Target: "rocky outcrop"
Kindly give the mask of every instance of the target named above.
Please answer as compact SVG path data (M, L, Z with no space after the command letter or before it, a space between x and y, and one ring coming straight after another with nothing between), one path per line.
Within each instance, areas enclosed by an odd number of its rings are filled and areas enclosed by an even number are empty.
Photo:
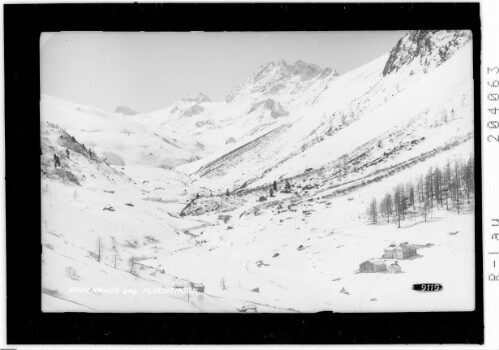
M119 106L115 109L115 113L119 113L125 115L134 115L138 114L138 112L127 106L123 105L120 106Z
M195 104L189 108L182 113L182 116L187 117L191 117L198 114L202 113L204 111L204 107L198 104Z
M472 40L471 31L461 30L418 30L416 31L411 31L398 41L396 45L391 51L383 71L383 77L388 75L410 65L410 74L421 72L426 73L430 70L439 66L453 56L456 51Z
M255 103L248 112L249 115L251 113L258 109L270 110L272 118L276 118L285 116L289 114L281 105L281 104L272 99L268 99Z

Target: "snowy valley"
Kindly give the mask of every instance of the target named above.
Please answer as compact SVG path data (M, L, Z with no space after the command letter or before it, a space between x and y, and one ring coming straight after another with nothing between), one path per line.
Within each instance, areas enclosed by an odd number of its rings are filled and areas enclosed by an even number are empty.
M213 101L201 92L155 112L140 113L124 105L111 112L43 95L41 99L42 257L42 303L44 312L366 312L463 311L474 310L475 215L474 210L474 141L472 43L470 31L410 31L386 54L354 70L345 73L301 61L290 63L283 60L267 63L231 91L224 101ZM409 256L391 257L385 252L405 242L416 251ZM433 294L414 291L413 284L438 283L444 287ZM367 260L385 267L377 271L365 269Z

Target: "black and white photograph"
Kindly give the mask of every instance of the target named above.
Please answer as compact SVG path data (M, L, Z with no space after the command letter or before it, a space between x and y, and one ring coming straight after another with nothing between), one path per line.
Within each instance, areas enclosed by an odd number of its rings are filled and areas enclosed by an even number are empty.
M43 32L40 37L40 124L42 260L41 310L46 313L74 312L93 313L311 313L323 311L351 313L475 311L475 131L472 31L444 30L225 32Z

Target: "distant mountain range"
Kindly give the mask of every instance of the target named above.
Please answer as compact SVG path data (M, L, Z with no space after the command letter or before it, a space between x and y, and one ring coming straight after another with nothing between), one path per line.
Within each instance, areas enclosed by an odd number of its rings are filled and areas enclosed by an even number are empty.
M466 116L471 112L472 95L471 52L471 33L467 31L409 31L390 52L354 70L340 75L336 70L298 61L292 64L282 60L266 63L229 93L225 101L215 102L202 93L195 97L184 98L164 109L149 113L139 113L126 106L119 106L113 114L91 107L80 106L48 97L42 98L42 120L54 122L111 159L120 159L119 164L145 164L161 167L175 168L188 173L203 186L221 188L237 188L245 184L257 185L298 175L308 168L321 169L333 172L338 170L340 159L344 163L352 160L353 155L363 155L356 167L360 169L376 159L378 168L384 162L392 164L410 159L416 153L424 153L454 141L468 139L473 129L472 121ZM391 158L379 159L382 154L390 154ZM405 153L407 142L415 142ZM433 132L437 124L440 129L438 135Z

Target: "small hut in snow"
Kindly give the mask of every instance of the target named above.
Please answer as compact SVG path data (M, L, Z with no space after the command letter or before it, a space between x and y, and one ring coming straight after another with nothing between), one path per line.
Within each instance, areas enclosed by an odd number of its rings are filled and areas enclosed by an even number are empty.
M396 262L392 264L388 267L388 271L391 273L399 273L401 272L401 268L397 261L394 261Z
M386 271L387 269L386 265L384 261L380 259L370 259L360 264L359 268L359 272L363 273L370 272L377 272Z
M204 293L205 289L205 288L204 284L200 283L190 282L190 288L195 291L199 293Z

